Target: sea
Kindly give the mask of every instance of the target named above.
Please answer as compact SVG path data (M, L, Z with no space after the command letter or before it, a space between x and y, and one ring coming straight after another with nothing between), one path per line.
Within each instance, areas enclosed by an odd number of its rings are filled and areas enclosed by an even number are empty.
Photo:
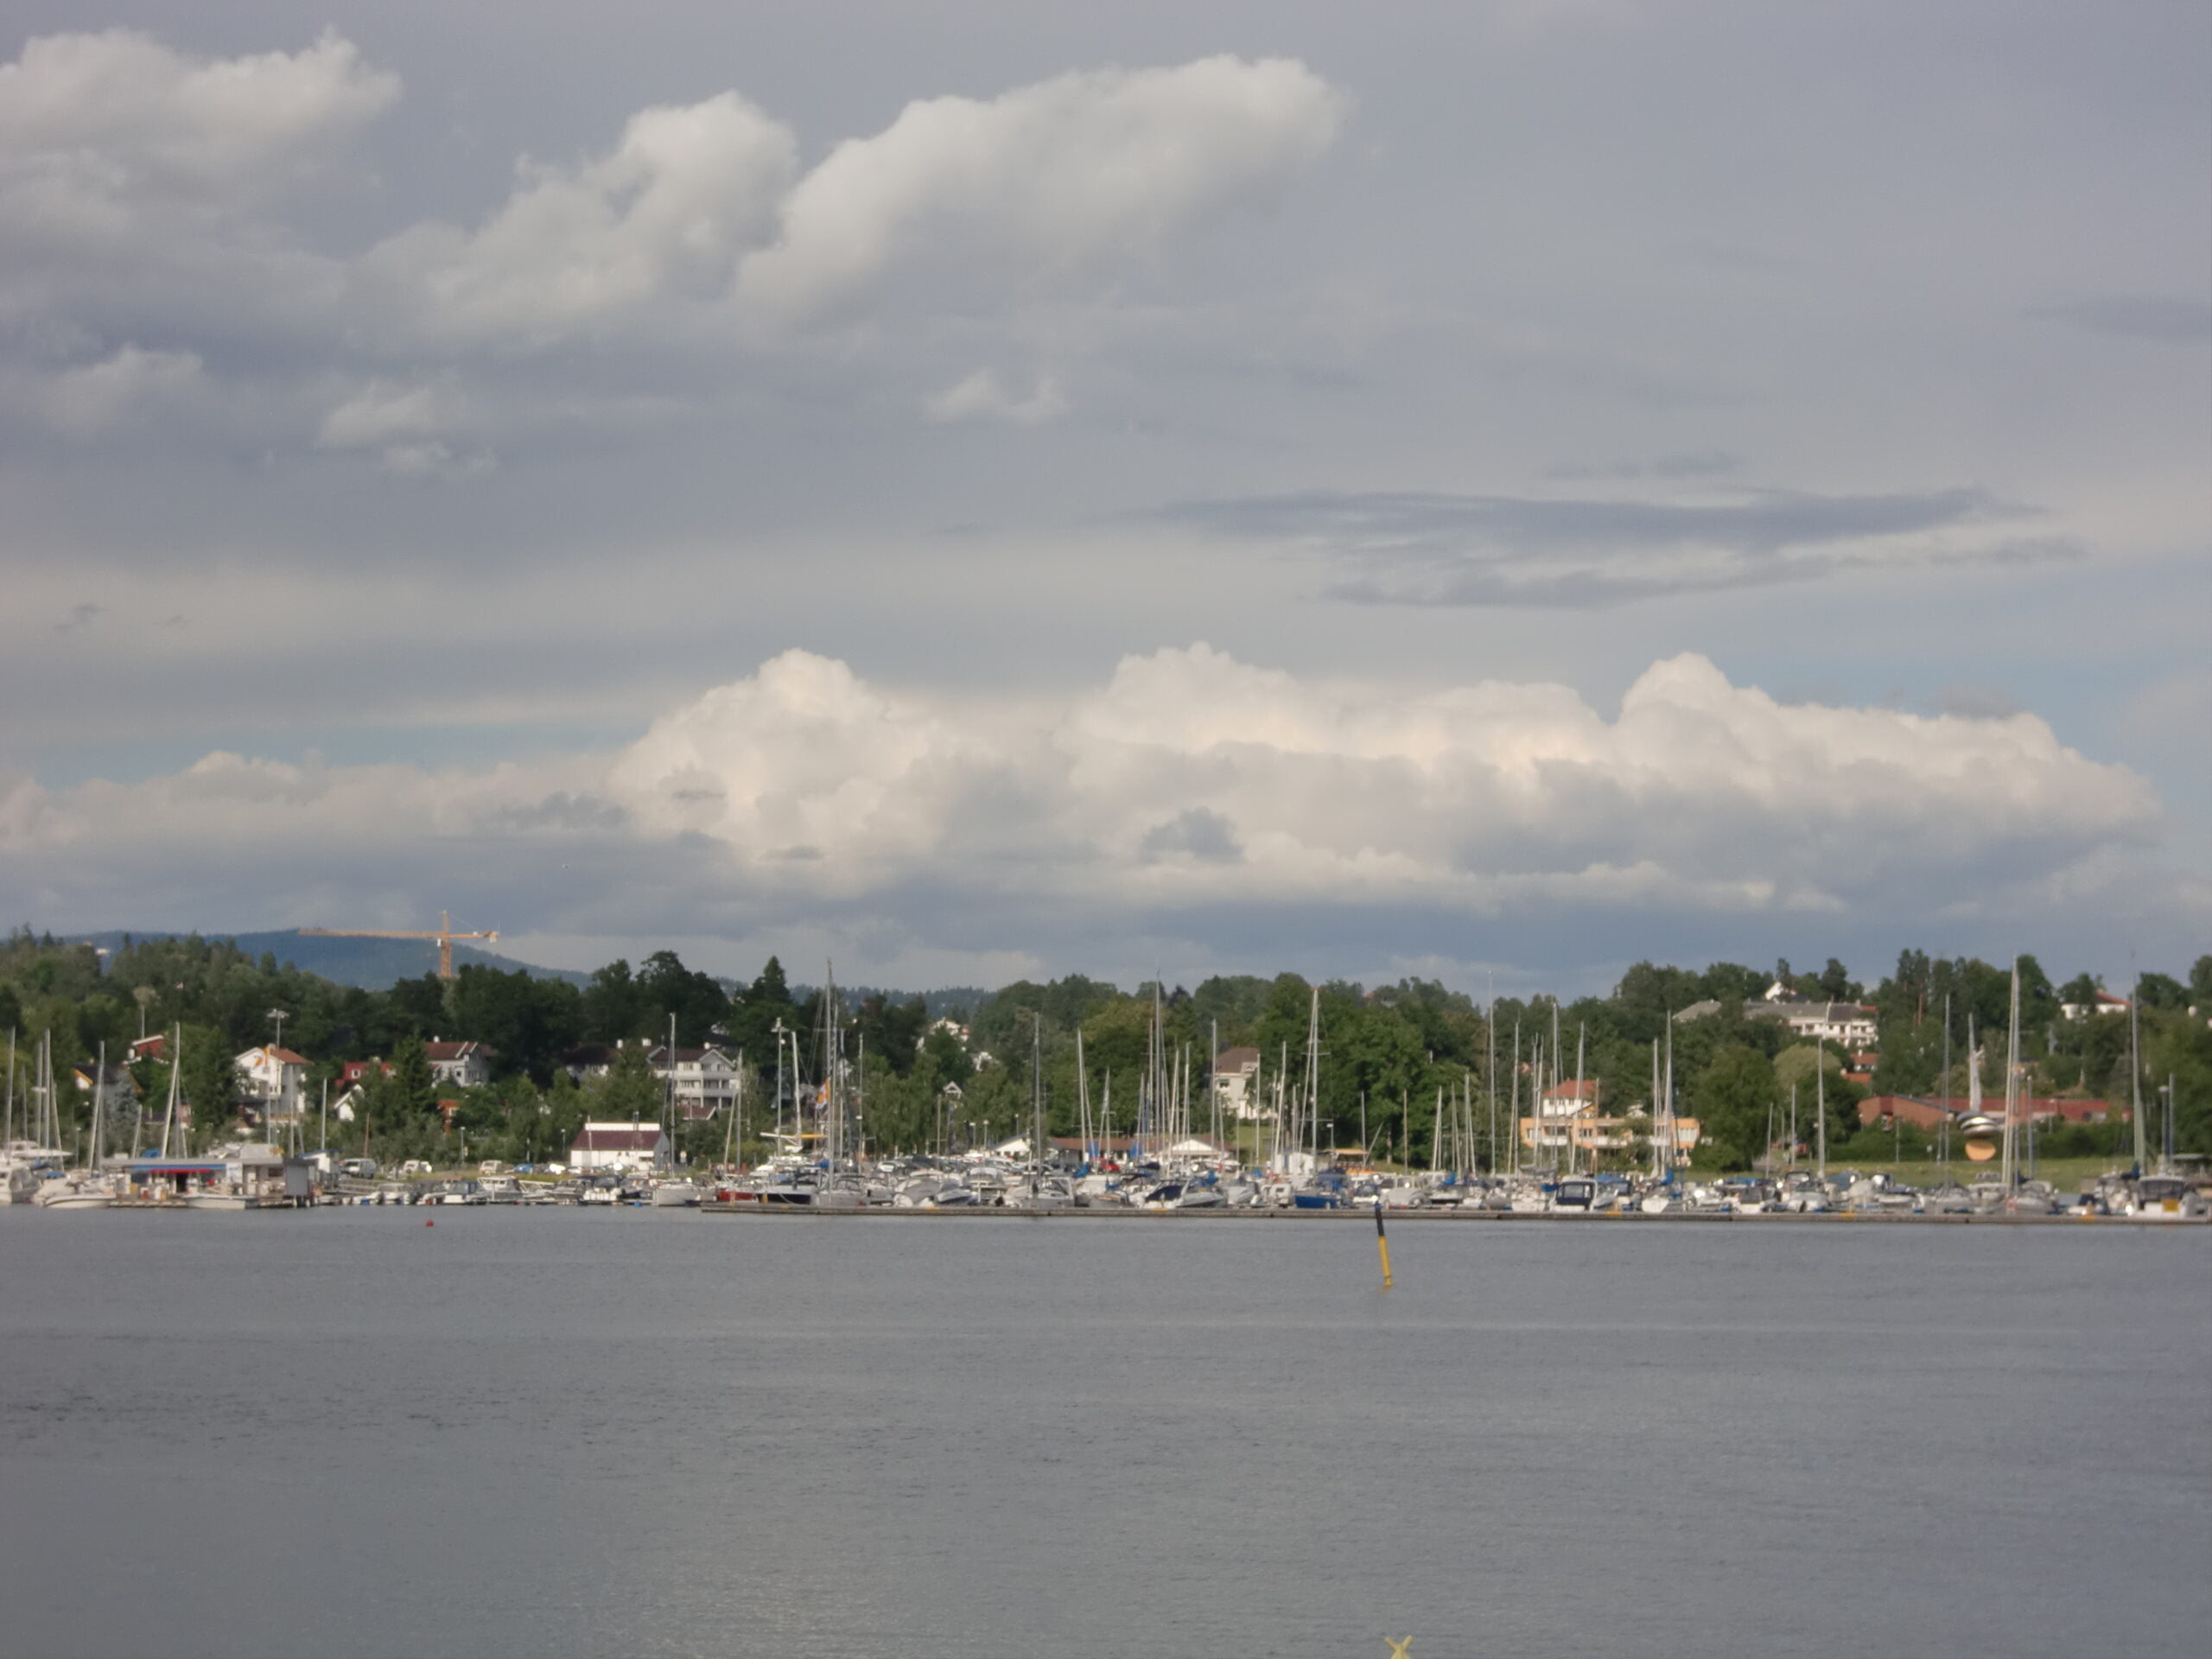
M24 1656L1503 1656L2078 1655L2202 1652L2212 1622L2212 1228L1473 1221L1393 1225L1391 1289L1364 1221L723 1216L681 1211L442 1208L236 1214L0 1211L0 1653Z

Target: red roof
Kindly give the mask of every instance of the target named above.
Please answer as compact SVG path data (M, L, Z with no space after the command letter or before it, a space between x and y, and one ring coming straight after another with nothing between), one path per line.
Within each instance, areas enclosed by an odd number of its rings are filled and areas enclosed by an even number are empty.
M2117 1109L2106 1099L2023 1096L2018 1103L2019 1121L2060 1119L2069 1122L2103 1122L2126 1116L2124 1108ZM1946 1112L1955 1117L1966 1116L1971 1105L1967 1097L1923 1097L1893 1096L1872 1096L1859 1102L1859 1110L1862 1122L1870 1122L1878 1116L1903 1115L1910 1118L1924 1116L1932 1122ZM2002 1121L2006 1106L2001 1090L1986 1094L1980 1104L1983 1115Z
M433 1062L449 1062L464 1058L472 1054L480 1052L487 1057L496 1052L486 1046L474 1041L429 1041L424 1045L426 1058Z

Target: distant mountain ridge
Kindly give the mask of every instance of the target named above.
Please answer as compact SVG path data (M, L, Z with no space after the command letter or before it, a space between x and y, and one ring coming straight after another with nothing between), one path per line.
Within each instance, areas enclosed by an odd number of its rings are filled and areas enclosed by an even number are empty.
M380 990L436 970L438 954L435 940L302 935L295 929L235 933L200 931L200 938L229 941L256 959L264 953L335 983L362 989ZM993 994L979 987L946 987L918 993L841 984L839 1000L850 1007L878 994L892 1003L923 997L933 1019L957 1009L972 1011ZM535 978L563 980L584 988L592 982L591 972L543 967L456 942L453 948L455 968L473 964L507 972L524 971ZM126 941L186 938L189 932L173 930L108 930L87 932L55 932L55 937L111 952L121 949ZM793 995L803 1001L817 988L796 982L790 986ZM734 994L741 994L750 981L724 978L721 982Z
M213 940L228 939L249 956L273 955L276 960L341 985L378 991L436 970L439 960L435 940L306 936L295 930L231 933L202 931L200 937ZM455 968L471 963L507 972L525 971L534 977L565 980L582 987L592 978L587 972L541 967L456 942L453 949ZM174 930L116 930L55 935L111 951L121 949L126 940L188 938L188 932Z

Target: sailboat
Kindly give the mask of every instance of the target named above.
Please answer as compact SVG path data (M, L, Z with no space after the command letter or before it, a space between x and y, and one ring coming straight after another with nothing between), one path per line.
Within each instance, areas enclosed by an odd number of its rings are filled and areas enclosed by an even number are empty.
M833 969L826 963L823 1007L823 1079L820 1096L827 1113L823 1120L825 1167L811 1206L817 1211L851 1211L865 1208L867 1194L856 1174L850 1172L846 1142L848 1087Z
M105 1086L106 1078L105 1045L103 1041L99 1049L89 1136L89 1152L86 1167L73 1174L41 1184L33 1201L42 1208L92 1209L110 1207L113 1192L99 1174L104 1138ZM48 1098L52 1099L54 1087L50 1033L44 1053L44 1084Z

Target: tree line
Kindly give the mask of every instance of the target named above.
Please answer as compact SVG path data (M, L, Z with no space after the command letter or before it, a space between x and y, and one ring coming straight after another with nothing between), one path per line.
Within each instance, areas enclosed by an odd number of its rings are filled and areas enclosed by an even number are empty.
M1850 1057L1744 1011L1777 980L1802 995L1871 1006L1879 1028L1874 1092L1963 1096L1974 1065L1999 1095L2012 966L1907 950L1870 991L1831 958L1818 972L1718 963L1699 970L1639 962L1605 996L1500 998L1490 1007L1436 982L1410 977L1388 985L1228 975L1185 987L1120 987L1082 976L1010 984L947 1012L966 1040L933 1021L925 998L868 990L839 999L839 1048L850 1065L868 1144L908 1149L1007 1135L1030 1122L1033 1053L1039 1063L1052 1133L1076 1132L1078 1032L1094 1128L1109 1090L1117 1135L1131 1129L1157 1012L1164 1048L1194 1081L1193 1127L1209 1127L1205 1088L1215 1045L1258 1050L1260 1095L1303 1089L1308 1019L1319 990L1320 1065L1316 1091L1324 1135L1422 1163L1440 1138L1439 1097L1472 1133L1478 1161L1511 1161L1513 1099L1526 1101L1539 1055L1547 1075L1592 1077L1608 1115L1649 1105L1654 1046L1671 1035L1680 1107L1705 1127L1700 1164L1742 1168L1764 1150L1770 1113L1797 1086L1801 1137L1810 1139L1814 1070L1826 1071L1831 1147L1848 1151L1865 1087L1843 1078ZM0 1028L17 1031L17 1100L27 1086L30 1042L51 1031L58 1067L92 1058L103 1040L116 1059L141 1033L183 1028L181 1091L206 1138L228 1124L238 1101L233 1056L273 1038L281 1009L284 1045L308 1058L308 1108L347 1061L377 1060L352 1137L383 1156L450 1155L457 1135L474 1155L554 1159L587 1117L658 1119L664 1096L644 1057L674 1028L679 1047L718 1046L745 1063L749 1149L773 1122L778 1053L810 1081L823 1074L824 992L792 985L773 957L747 983L689 969L673 950L606 964L584 983L473 964L375 990L345 987L215 938L130 939L110 957L23 929L0 944ZM2091 1001L2098 986L2086 975L2056 986L2032 957L2021 959L2024 1047L2037 1091L2129 1099L2127 1020L2061 1018L2061 1003ZM2145 1094L2175 1078L2178 1146L2212 1153L2212 955L2182 978L2150 973L2140 981ZM474 1039L497 1051L493 1082L458 1093L434 1084L423 1045L434 1039ZM695 1157L719 1157L730 1126L702 1122L682 1132ZM160 1061L135 1066L139 1096L157 1113L169 1081ZM563 1063L575 1050L611 1049L609 1071L580 1084ZM65 1090L64 1123L80 1127L89 1103ZM1719 1005L1702 1018L1673 1018L1700 1002Z

